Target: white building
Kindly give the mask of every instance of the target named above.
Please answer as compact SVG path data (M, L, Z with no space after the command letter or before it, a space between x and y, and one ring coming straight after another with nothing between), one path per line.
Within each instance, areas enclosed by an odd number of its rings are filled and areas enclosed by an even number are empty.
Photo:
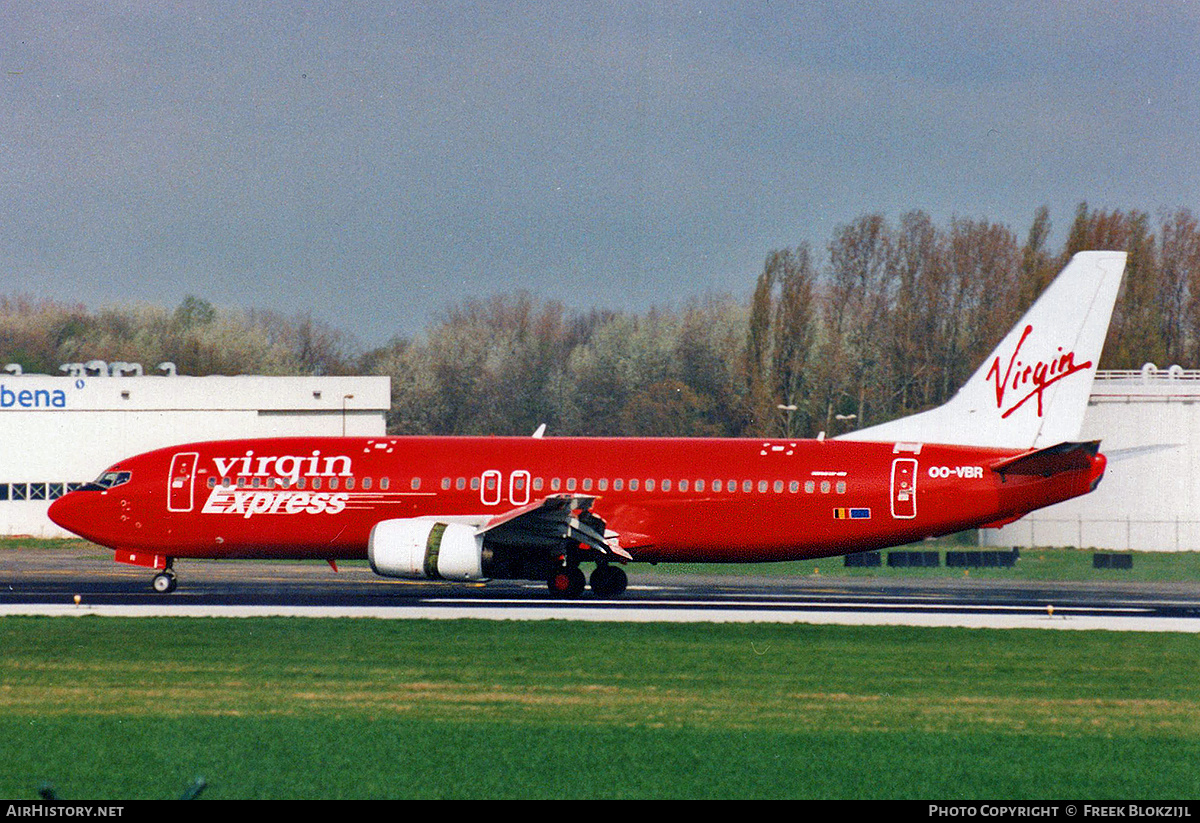
M139 453L184 442L246 437L293 436L385 435L385 416L390 406L390 381L388 377L142 376L108 376L141 369L122 364L89 364L90 368L76 367L71 376L23 375L14 366L0 375L0 534L55 536L66 534L46 518L48 505L73 485L93 480L109 465Z
M1166 551L1199 551L1200 543L1200 372L1183 370L1176 366L1162 371L1149 364L1139 371L1097 373L1080 440L1101 440L1101 450L1109 459L1104 479L1093 493L1035 512L1004 528L980 530L981 543L992 546L1068 546L1117 550Z

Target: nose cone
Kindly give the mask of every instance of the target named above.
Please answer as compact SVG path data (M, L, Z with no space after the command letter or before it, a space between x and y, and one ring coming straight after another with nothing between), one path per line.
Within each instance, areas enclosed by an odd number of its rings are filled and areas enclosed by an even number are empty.
M94 542L103 543L97 536L95 527L98 522L97 513L95 506L97 493L88 491L77 491L68 493L53 502L48 509L48 515L51 521L64 529Z

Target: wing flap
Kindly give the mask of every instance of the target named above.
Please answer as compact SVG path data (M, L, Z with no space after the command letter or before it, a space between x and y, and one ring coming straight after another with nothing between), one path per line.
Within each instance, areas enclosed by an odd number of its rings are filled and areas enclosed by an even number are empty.
M608 530L603 520L590 510L596 497L562 494L552 495L505 512L491 519L477 530L477 534L488 534L498 541L523 545L554 547L564 542L578 543L581 548L594 550L603 554L612 554L627 560L632 560L632 556L620 546L619 535Z

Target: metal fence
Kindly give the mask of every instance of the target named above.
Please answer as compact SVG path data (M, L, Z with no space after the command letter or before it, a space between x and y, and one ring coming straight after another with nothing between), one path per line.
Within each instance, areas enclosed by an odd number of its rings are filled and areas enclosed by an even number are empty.
M988 529L979 531L979 546L1069 546L1100 549L1174 552L1200 550L1200 520L1135 518L1131 516L1098 519L1077 517L1030 517L996 530Z

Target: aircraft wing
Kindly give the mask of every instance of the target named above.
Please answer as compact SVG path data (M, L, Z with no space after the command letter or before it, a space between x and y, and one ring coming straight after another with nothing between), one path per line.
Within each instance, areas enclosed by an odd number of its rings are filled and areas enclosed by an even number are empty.
M604 521L590 510L595 497L561 494L549 496L510 510L491 519L478 529L478 534L487 534L489 538L498 542L527 546L544 545L552 548L568 541L604 554L612 554L630 561L632 556L620 547L616 533L607 531Z

